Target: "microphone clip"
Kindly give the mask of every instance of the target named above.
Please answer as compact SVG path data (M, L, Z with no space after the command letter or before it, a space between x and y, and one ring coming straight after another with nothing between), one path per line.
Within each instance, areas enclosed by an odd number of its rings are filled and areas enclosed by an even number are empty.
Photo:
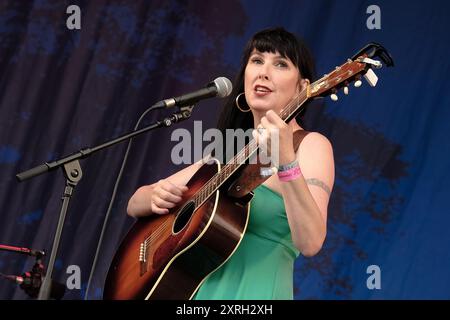
M191 106L183 106L179 108L182 116L182 120L184 120L190 118L191 116L194 105L189 105Z
M179 112L173 113L170 117L166 117L162 122L163 122L164 126L168 127L175 123L185 120L191 117L192 113L192 108L193 110L194 105L190 105L192 106L183 106L179 107Z

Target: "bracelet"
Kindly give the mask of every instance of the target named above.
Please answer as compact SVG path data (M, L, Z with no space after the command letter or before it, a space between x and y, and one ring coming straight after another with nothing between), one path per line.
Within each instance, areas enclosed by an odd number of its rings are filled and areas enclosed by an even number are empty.
M294 180L301 176L302 173L300 167L298 166L284 171L278 171L278 173L277 174L280 181L286 182Z
M299 167L299 164L297 159L295 159L295 160L287 164L283 165L279 165L278 168L278 172L283 172L296 167Z

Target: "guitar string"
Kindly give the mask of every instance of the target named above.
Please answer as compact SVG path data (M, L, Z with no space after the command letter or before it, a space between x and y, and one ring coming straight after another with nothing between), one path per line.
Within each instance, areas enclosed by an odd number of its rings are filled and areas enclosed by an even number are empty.
M166 228L168 225L169 219L167 218L154 232L143 241L146 242L146 249L148 248L150 243L157 237L159 237Z
M239 167L246 159L252 156L254 152L258 149L258 146L255 146L256 142L253 138L248 145L247 145L230 160L221 170L208 180L200 190L198 190L196 194L203 193L208 188L210 188L211 182L213 180L220 180L223 178L220 176L225 176L224 182L237 168L231 170L231 174L222 174L227 170L233 166ZM280 115L283 120L287 119L290 116L306 101L307 93L307 89L305 89L292 99L285 108L281 111ZM239 157L243 157L243 161L239 161L236 163L236 159L241 158ZM300 99L305 99L301 102ZM248 150L253 148L255 150ZM223 181L218 183L220 185ZM204 201L200 201L201 204ZM248 153L248 156L245 154ZM208 196L206 199L210 197ZM216 186L213 187L216 188Z
M197 207L210 197L203 194L211 188L215 189L217 184L223 183L240 165L256 151L258 147L254 139L240 151L224 166L222 170L217 173L206 182L201 189L197 191L193 199L196 204L199 196L200 195L202 199L196 207ZM291 100L288 104L280 113L280 117L284 120L288 118L294 112L306 101L307 91L306 89ZM145 239L146 245L146 249L150 246L151 242L162 233L167 226L169 219L166 219L152 234ZM206 193L206 194L214 192L212 190ZM227 172L231 170L231 174ZM214 179L215 183L211 183ZM238 159L243 158L242 161ZM218 179L220 182L216 183ZM302 101L299 99L305 99ZM232 166L238 166L235 168ZM229 170L230 168L234 169Z

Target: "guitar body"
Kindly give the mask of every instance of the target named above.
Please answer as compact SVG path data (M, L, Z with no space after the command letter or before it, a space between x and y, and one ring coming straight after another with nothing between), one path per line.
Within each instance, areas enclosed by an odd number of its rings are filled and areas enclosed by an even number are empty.
M220 163L216 161L212 164L208 163L203 165L194 175L187 184L189 190L183 195L183 199L177 207L171 209L169 213L162 215L154 214L148 217L138 219L122 242L113 259L106 279L103 299L191 299L207 276L217 269L231 256L238 246L243 236L247 226L249 215L249 199L254 194L250 194L244 202L238 202L219 189L213 192L211 196L198 207L192 199L193 195L220 170Z

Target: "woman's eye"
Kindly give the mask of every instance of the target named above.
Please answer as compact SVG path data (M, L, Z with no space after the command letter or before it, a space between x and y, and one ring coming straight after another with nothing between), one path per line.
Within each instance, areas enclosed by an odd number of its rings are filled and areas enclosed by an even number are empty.
M288 66L286 62L280 61L281 62L277 62L276 66L283 67L283 68Z
M253 58L251 61L254 63L258 64L262 64L262 60L258 58Z

